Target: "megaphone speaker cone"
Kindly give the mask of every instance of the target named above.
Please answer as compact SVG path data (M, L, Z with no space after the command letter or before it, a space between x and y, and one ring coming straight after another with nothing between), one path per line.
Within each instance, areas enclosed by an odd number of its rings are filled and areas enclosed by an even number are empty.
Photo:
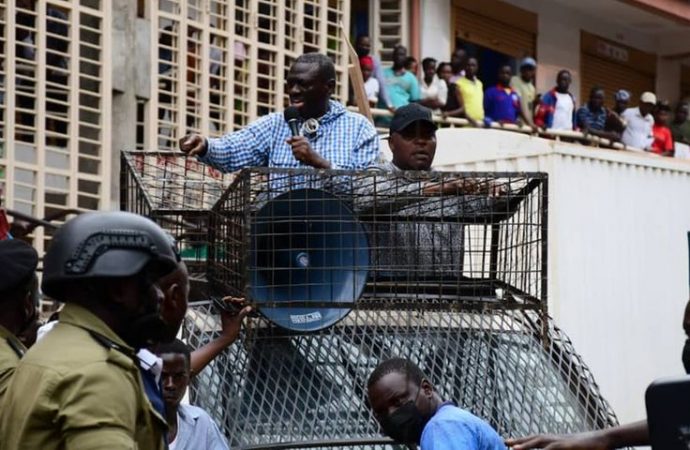
M265 305L290 302L339 303L354 303L360 298L366 283L369 264L369 248L366 232L349 207L341 200L326 191L313 189L299 189L284 193L268 202L256 215L251 227L250 272L251 287L250 294L259 311L270 320L280 326L295 331L316 331L330 326L347 315L349 308L330 308L319 305L312 307L261 307Z

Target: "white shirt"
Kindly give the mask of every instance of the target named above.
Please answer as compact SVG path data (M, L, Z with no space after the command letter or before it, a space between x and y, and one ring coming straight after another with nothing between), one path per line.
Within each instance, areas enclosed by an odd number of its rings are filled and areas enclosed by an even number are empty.
M432 81L428 86L425 82L423 77L420 82L421 99L423 100L429 98L436 98L442 105L446 105L448 90L447 84L443 80L439 79L437 75L434 75Z
M627 146L634 147L632 150L643 150L650 147L654 140L652 133L654 122L653 116L649 114L643 118L638 107L626 109L620 116L628 123L620 140Z
M561 130L573 130L573 125L572 120L573 116L574 104L572 97L569 93L562 93L556 92L557 101L555 106L552 129Z
M174 440L168 444L170 450L228 450L228 445L226 440L213 420L206 412L195 406L179 404L178 408L177 421L177 433Z
M370 102L378 102L379 99L380 85L378 80L372 76L364 83L364 87L367 98Z
M163 362L162 359L146 349L140 349L137 355L141 368L149 371L153 374L155 378L157 383L160 383L160 378L161 378Z

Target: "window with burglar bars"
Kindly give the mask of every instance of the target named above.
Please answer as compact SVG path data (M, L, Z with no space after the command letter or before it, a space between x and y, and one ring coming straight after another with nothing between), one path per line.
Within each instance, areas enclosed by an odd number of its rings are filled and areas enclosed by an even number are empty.
M0 2L0 161L0 196L4 207L37 217L52 217L70 209L91 210L100 208L109 197L111 168L102 163L110 160L109 148L111 128L110 115L111 69L104 62L109 60L110 18L110 2L99 0L10 0ZM40 228L34 232L34 245L41 254L49 240L51 231Z
M345 100L347 95L347 55L339 25L342 20L347 31L349 24L349 0L159 0L148 6L153 32L151 37L152 59L151 69L152 91L147 107L151 125L145 127L145 149L176 149L178 138L189 132L215 136L241 128L258 117L284 108L286 104L285 79L290 66L297 56L306 52L321 52L331 57L336 65L337 77L336 99Z

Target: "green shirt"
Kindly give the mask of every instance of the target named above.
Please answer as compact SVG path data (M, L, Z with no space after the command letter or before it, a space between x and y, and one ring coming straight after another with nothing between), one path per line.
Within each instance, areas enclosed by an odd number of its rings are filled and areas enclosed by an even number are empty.
M26 351L25 347L16 337L5 328L0 325L0 405L5 394L7 387L20 359ZM2 414L2 409L0 409L0 414Z
M161 428L154 425L154 421L161 418L153 415L151 406L145 395L134 351L100 319L83 307L69 303L62 310L59 323L52 329L50 336L37 342L18 363L5 397L0 420L0 440L3 450L31 449L54 450L85 450L109 448L114 450L151 449L155 450L163 448Z
M534 103L536 98L536 88L532 82L526 82L519 76L513 76L510 81L510 87L516 91L520 97L522 111L529 120L533 120Z
M690 143L690 121L686 121L682 124L678 124L672 123L670 126L674 141L677 141L685 143Z

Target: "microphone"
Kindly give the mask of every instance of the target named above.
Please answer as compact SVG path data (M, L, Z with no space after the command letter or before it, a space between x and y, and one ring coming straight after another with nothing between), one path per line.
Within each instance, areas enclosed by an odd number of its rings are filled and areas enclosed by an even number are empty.
M288 125L291 131L291 136L299 136L299 127L298 122L300 115L298 108L294 107L295 106L291 106L284 110L284 118Z

